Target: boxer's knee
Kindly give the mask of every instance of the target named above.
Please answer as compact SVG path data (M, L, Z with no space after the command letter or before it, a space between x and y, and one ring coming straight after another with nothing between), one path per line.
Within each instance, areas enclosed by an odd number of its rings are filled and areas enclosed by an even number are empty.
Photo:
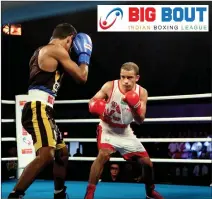
M60 165L66 165L68 161L69 153L67 147L62 147L64 148L60 148L60 149L55 151L55 162Z
M138 162L143 165L147 165L152 168L153 168L153 164L150 158L148 157L142 157L138 159Z
M102 149L99 151L98 157L97 155L97 159L100 163L105 164L110 158L110 156L112 152L110 150L104 149L106 150Z
M55 149L52 147L43 147L39 149L37 153L37 157L35 157L39 160L40 164L44 164L44 165L52 163L54 161Z

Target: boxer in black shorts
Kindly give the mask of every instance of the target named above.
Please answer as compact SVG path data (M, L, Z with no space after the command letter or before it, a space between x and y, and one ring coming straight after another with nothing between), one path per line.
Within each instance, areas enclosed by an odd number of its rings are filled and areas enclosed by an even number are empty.
M65 23L63 24L59 24L54 30L50 41L47 45L40 47L36 50L31 58L29 65L30 67L30 73L28 94L30 99L24 106L22 114L22 124L25 129L32 137L36 153L36 157L24 170L21 176L13 190L9 195L8 198L16 199L21 198L25 195L25 192L35 179L42 169L54 161L53 171L54 179L54 199L66 199L66 188L65 184L66 168L68 161L68 150L63 140L62 135L55 123L54 116L54 108L53 110L54 101L60 87L64 72L67 72L77 82L85 83L87 81L88 73L88 68L92 51L92 42L90 38L87 34L81 33L77 34L75 28L69 24ZM78 60L78 64L71 60L69 53L72 46L79 57Z

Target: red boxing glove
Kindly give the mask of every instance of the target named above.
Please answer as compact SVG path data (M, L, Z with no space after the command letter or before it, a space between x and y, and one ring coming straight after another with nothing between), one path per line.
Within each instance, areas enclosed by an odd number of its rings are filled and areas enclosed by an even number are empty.
M89 104L89 109L90 113L96 115L100 116L103 115L104 111L105 111L106 101L103 99L93 99Z
M140 106L141 108L140 98L138 94L136 92L132 91L128 91L125 95L123 99L123 101L125 101L129 106L135 110L138 115L141 115L141 110Z

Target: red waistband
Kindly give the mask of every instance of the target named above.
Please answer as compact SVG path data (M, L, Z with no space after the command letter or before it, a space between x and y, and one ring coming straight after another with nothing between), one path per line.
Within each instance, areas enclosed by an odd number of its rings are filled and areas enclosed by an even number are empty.
M110 127L119 128L127 128L128 125L122 124L120 124L114 123L102 116L100 116L100 118L103 122L107 123Z

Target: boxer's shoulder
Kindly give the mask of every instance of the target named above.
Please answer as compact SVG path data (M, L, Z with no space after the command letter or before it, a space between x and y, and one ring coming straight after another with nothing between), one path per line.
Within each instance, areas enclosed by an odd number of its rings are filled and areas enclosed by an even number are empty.
M102 88L105 90L107 90L107 91L112 89L113 87L113 83L114 85L113 81L107 81L103 86Z
M41 54L42 53L55 54L66 54L68 53L61 45L57 44L48 44L44 46L40 49Z
M148 92L146 91L148 90L143 87L140 87L142 93L147 94Z
M65 60L70 59L70 57L68 51L64 50L66 49L60 45L56 44L49 44L45 46L40 50L39 57L42 59L52 58L56 60L61 62L61 60Z
M139 94L141 98L145 97L146 99L148 97L148 93L147 89L146 89L143 87L137 84L139 87Z
M147 92L147 89L138 84L136 85L140 87L139 88L140 92Z
M110 95L113 89L113 83L114 85L113 81L108 81L102 86L101 91L104 92L107 96L111 96Z

